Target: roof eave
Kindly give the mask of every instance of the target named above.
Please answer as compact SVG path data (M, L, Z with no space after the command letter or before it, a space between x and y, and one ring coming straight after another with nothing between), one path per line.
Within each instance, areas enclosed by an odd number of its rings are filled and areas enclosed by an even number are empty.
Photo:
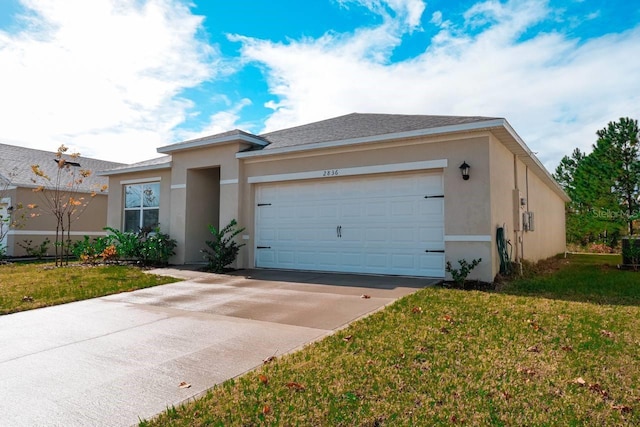
M100 176L108 176L124 174L137 172L141 172L166 169L170 169L172 166L172 162L165 163L158 164L152 165L134 166L127 168L115 169L102 171L98 171L96 174Z
M544 181L566 202L570 202L571 199L540 161L537 157L517 133L505 119L504 122L503 127L509 136L518 146L520 153L513 153L521 158L526 165L535 169L540 172L539 177Z
M267 142L258 138L249 136L247 135L239 134L237 135L232 135L214 138L204 138L187 142L169 145L157 148L157 152L163 154L170 154L175 152L209 146L235 142L244 142L256 146L263 147L267 145Z

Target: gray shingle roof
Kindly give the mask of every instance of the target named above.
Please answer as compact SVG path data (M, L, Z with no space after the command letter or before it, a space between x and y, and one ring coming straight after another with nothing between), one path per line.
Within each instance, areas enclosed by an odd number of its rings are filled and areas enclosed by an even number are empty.
M262 134L259 136L271 143L264 150L323 142L344 140L419 130L487 121L498 119L493 117L469 116L400 115L396 114L371 114L354 113L334 118L282 130Z
M57 153L5 144L0 144L0 174L5 180L9 179L12 185L23 187L33 187L44 183L38 180L39 184L35 184L32 180L35 176L32 171L31 165L39 165L45 174L53 178L57 171L58 166L54 160ZM83 157L79 157L71 160L79 163L82 169L87 169L93 171L92 175L85 179L79 187L79 190L88 192L107 184L109 178L96 175L97 171L121 166L124 164ZM63 155L63 158L70 159L70 156Z
M428 129L482 122L498 119L493 117L471 116L447 116L352 113L346 115L308 124L257 135L237 129L201 138L185 141L159 148L159 152L170 152L187 149L243 138L248 141L259 142L246 151L269 150L332 141L340 141ZM134 171L146 166L152 166L156 164L170 164L171 160L170 156L160 158L103 171L105 175ZM269 144L262 147L262 143Z
M117 167L115 167L98 171L99 173L104 172L106 173L111 172L116 172L120 170L127 170L141 168L162 168L163 166L170 167L172 159L171 155L167 155L147 160L131 164L123 164Z

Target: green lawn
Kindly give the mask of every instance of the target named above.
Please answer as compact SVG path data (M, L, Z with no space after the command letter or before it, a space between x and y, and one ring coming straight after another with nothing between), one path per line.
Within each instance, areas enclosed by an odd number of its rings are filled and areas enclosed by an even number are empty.
M640 273L616 270L617 258L578 256L545 262L537 267L538 273L502 286L500 292L465 291L441 288L424 289L324 340L293 354L281 357L258 370L215 387L205 397L181 407L170 409L154 420L141 422L140 426L189 426L318 425L347 426L416 425L640 425Z
M56 268L51 264L36 263L32 264L15 263L0 265L0 314L4 314L81 300L168 283L175 282L176 279L146 274L137 268L128 266L73 266Z

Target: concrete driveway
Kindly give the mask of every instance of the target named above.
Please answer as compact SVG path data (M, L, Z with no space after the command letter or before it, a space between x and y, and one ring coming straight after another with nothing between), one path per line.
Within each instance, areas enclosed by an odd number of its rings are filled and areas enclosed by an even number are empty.
M213 386L261 365L264 358L285 354L333 332L354 320L420 288L433 284L438 280L258 270L242 271L232 275L216 275L183 270L161 269L153 272L179 277L186 281L127 293L8 315L0 316L0 412L3 426L129 426L200 394ZM182 381L190 384L190 388L179 388ZM372 298L360 298L365 293Z

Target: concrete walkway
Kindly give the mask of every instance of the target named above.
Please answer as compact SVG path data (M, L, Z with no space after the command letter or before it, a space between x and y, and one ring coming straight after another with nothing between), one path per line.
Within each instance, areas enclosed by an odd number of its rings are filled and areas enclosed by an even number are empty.
M0 412L4 426L129 426L202 393L213 386L261 365L265 358L290 352L404 296L438 280L352 275L251 270L229 275L219 275L176 269L160 269L151 272L179 277L185 281L127 293L8 315L0 316ZM190 384L190 388L179 388L182 381ZM365 293L372 298L360 298Z

